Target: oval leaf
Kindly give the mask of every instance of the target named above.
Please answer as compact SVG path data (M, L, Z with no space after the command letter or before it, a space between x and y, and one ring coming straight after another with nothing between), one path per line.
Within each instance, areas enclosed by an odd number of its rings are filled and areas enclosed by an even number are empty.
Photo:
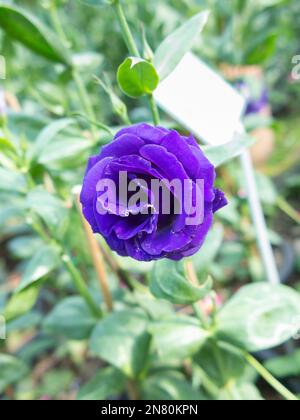
M97 318L94 317L86 303L80 296L76 296L74 297L66 298L58 304L46 318L43 325L45 329L51 332L51 333L63 336L73 340L83 340L88 338L97 322Z
M13 320L30 311L35 304L37 300L39 293L39 286L34 288L29 288L18 293L12 295L6 306L4 310L4 315L6 320L9 321Z
M219 313L217 333L220 336L244 349L252 352L264 350L281 345L295 335L299 331L300 321L300 294L288 287L280 285L258 284L253 284L242 288L224 307Z
M76 120L71 118L63 118L65 119L60 119L52 122L43 129L38 136L34 144L34 148L32 152L32 159L38 158L39 154L42 153L43 149L62 131L72 124L76 123Z
M87 383L81 388L77 396L77 400L106 400L110 397L116 396L121 393L121 392L125 386L125 378L120 371L110 367L102 369Z
M0 356L0 394L4 391L6 387L21 380L28 372L26 365L22 361L17 358L10 355L1 353Z
M198 287L193 285L186 278L183 262L172 262L168 260L162 260L155 263L154 267L151 274L150 289L153 295L157 298L164 299L176 304L191 304L203 298L210 292L212 285L212 281L209 279L202 285Z
M119 85L122 91L129 97L136 98L147 94L151 94L156 88L159 82L159 78L155 68L152 64L145 60L139 58L131 57L125 60L120 66L117 73L117 77Z
M28 193L26 200L25 205L27 209L39 215L41 219L45 222L48 228L52 231L54 236L58 237L62 235L67 227L68 219L68 211L63 202L58 198L47 191L39 187L38 187Z
M193 318L185 316L179 316L181 317L176 317L166 320L153 322L149 329L153 336L154 340L154 345L160 356L168 358L184 358L190 356L198 351L210 334L201 328L201 325L199 321Z
M179 63L183 57L192 47L197 38L204 27L208 19L209 13L207 10L194 16L165 39L158 48L155 53L154 60L154 64L157 69L159 76L161 80L167 77L175 68Z
M147 324L147 318L143 313L135 311L124 311L116 312L108 316L96 326L91 337L90 346L91 351L102 359L118 368L125 374L130 377L138 375L145 365L148 353L150 342L150 335L146 332Z
M29 262L22 277L21 281L16 290L17 294L18 293L35 283L43 278L59 266L60 262L56 249L49 246L45 246L37 252Z
M2 4L0 7L0 27L11 37L18 41L31 50L40 55L52 61L71 65L71 60L68 51L63 46L60 40L55 34L33 15L15 6Z

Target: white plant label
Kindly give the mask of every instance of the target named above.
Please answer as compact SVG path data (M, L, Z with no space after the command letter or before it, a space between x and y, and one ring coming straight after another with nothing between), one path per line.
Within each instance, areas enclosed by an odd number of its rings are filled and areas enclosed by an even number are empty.
M219 145L228 143L232 140L239 124L245 107L245 99L219 75L192 53L187 53L174 71L164 80L160 84L154 94L156 101L161 108L195 135L206 143L213 145Z

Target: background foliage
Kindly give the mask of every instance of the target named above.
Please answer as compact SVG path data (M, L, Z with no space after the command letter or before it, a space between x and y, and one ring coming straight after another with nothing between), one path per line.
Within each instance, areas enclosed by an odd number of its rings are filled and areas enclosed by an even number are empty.
M300 366L298 342L281 346L298 333L300 317L299 187L299 115L300 83L291 81L292 57L299 53L299 30L300 9L297 0L254 0L250 2L213 0L124 0L126 15L139 51L143 51L145 60L136 64L134 73L128 70L128 52L117 19L109 1L24 0L0 2L0 36L1 54L5 57L7 78L0 82L8 103L7 115L1 115L0 164L0 310L7 322L7 340L0 340L0 394L3 399L105 399L110 397L156 399L277 399L279 394L288 399L294 398L275 378L279 379L296 394L300 392L299 382ZM113 312L99 284L97 273L77 205L75 186L81 183L87 157L111 140L112 133L130 122L151 121L152 114L146 98L171 68L161 65L165 49L170 46L180 54L193 43L194 51L216 68L224 64L232 66L259 65L264 71L274 117L271 121L259 118L246 121L250 128L271 127L277 140L272 155L257 174L259 188L284 285L272 288L265 283L238 162L233 159L242 144L205 152L219 166L219 182L230 198L230 205L222 211L202 250L192 260L198 278L194 285L188 281L189 273L185 265L162 261L156 264L145 264L112 256L101 239L96 238L105 253L105 266L113 307ZM210 19L199 35L199 13L210 8ZM162 124L179 129L167 116L163 115ZM278 392L266 385L259 377L266 379ZM274 375L271 379L265 367Z

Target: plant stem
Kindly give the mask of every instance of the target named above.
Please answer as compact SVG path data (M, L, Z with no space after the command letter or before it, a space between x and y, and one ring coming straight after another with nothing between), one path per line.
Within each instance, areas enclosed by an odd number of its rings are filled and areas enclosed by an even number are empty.
M86 87L84 83L78 70L74 68L72 72L73 78L75 83L77 87L79 97L82 101L82 105L88 117L91 121L96 121L96 117L87 92ZM91 128L93 136L93 139L96 140L97 138L97 131L96 131L94 126L92 124Z
M277 204L280 210L281 210L286 214L293 220L298 224L300 224L300 216L298 212L282 197L278 197L277 202Z
M129 53L135 57L141 57L138 49L125 16L124 11L120 2L120 0L115 0L112 5L115 11L122 31L123 37L128 49ZM159 117L159 112L156 104L152 94L149 94L148 97L150 107L152 114L154 125L159 125L160 118Z
M52 0L50 4L50 14L53 26L57 33L59 37L66 47L69 48L70 46L70 44L65 33L62 25L59 18L56 4L56 0Z
M269 371L250 354L246 353L245 358L247 361L269 384L274 389L283 397L287 400L292 401L299 401L299 399L292 393L273 376Z
M124 40L130 53L131 54L135 57L140 57L140 54L137 47L130 29L125 16L120 0L115 0L113 4L113 7L116 13L122 32Z
M151 93L148 97L149 101L149 103L152 114L154 125L156 125L156 126L160 124L160 118L158 109L153 96Z
M129 395L130 400L132 400L136 401L140 399L140 394L137 383L134 379L129 379L127 383L128 397Z
M76 268L71 259L68 255L64 254L62 257L62 261L72 277L74 283L77 288L77 289L80 294L85 300L93 314L98 317L100 318L104 315L103 314L101 310L97 305L91 295L83 279L81 274L77 268Z

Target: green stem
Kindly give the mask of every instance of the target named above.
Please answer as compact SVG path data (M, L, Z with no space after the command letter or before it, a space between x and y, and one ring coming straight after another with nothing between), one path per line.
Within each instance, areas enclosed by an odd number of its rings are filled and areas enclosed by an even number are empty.
M274 389L283 397L287 400L292 401L299 401L299 399L284 386L262 365L251 355L247 353L246 352L245 357L247 361L269 384Z
M56 0L52 0L50 6L50 14L53 26L62 42L63 42L65 46L69 48L70 46L70 44L65 33L62 25L59 18L57 9Z
M129 53L135 57L141 57L138 49L130 29L125 16L124 11L120 2L120 0L115 0L112 5L115 11L122 31L123 37L129 51ZM159 117L159 112L157 106L155 102L152 94L149 94L148 96L150 108L152 113L153 121L155 125L159 125L160 118Z
M85 300L94 315L100 318L104 315L103 314L101 310L96 304L89 291L85 283L79 270L76 268L71 259L68 255L64 254L62 257L62 260L65 266L69 272L77 289L80 294Z
M78 70L77 69L73 69L72 73L75 84L76 84L79 96L82 102L82 105L88 117L91 121L96 121L96 117L87 92L86 87L84 83ZM97 132L94 127L93 125L92 127L92 131L94 140L96 140L97 136Z
M151 111L152 113L153 121L156 126L160 124L160 120L159 113L158 109L153 96L151 93L148 98L149 98L149 102Z
M278 207L293 220L298 224L300 224L300 216L298 212L282 197L278 197L277 202Z
M131 54L135 57L140 57L140 54L137 47L130 29L125 16L120 0L115 0L113 4L113 7L116 13L122 32L124 40L130 53Z

